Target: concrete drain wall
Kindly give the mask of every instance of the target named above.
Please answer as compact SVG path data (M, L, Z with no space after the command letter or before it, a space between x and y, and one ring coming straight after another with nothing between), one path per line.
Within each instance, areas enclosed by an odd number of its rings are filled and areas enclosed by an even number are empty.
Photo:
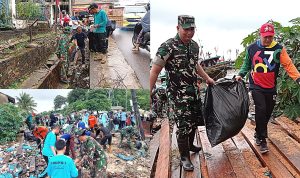
M0 88L6 88L19 79L23 78L23 77L28 75L34 71L41 66L41 65L46 63L49 57L55 50L55 41L48 40L47 43L45 43L36 47L32 48L24 48L24 50L20 53L15 56L5 59L1 60L0 63Z
M40 89L50 89L57 88L58 84L59 86L60 80L60 74L61 62L57 62L59 63L54 64L50 69L49 73L47 74L45 78L38 87Z

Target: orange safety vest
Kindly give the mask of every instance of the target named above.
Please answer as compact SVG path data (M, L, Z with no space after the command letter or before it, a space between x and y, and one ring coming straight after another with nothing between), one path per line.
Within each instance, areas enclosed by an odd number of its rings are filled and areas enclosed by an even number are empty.
M93 128L96 123L97 120L95 116L91 115L90 115L88 119L88 123L90 128Z
M37 138L44 139L46 136L48 132L49 131L47 127L43 126L39 126L35 128L33 132L34 136Z

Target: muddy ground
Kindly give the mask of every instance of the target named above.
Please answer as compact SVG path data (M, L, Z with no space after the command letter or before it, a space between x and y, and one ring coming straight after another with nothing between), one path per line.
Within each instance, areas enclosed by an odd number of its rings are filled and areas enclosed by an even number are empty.
M21 141L19 136L18 141L12 142L8 144L2 144L0 147L0 176L17 176L21 178L30 177L34 177L43 171L46 164L37 147L37 144L33 141L24 141L22 145L20 146ZM122 147L118 148L119 142L119 133L115 133L112 142L112 152L108 153L106 149L105 151L108 159L107 171L108 177L121 178L148 178L150 175L150 168L149 164L150 156L147 150L131 150L126 143L126 141L123 142ZM127 157L134 156L134 160L126 161L116 156L119 154L121 154ZM149 141L145 141L145 145L149 146Z

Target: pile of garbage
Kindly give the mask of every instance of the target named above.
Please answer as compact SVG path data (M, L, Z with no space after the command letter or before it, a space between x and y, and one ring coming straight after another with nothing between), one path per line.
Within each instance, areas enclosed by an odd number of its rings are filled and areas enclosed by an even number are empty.
M19 141L13 142L8 144L0 145L0 178L11 178L15 177L22 178L34 178L42 172L46 166L46 162L45 162L35 141L32 140L28 141L27 135L25 141L23 136L27 134L22 134L22 136L19 136ZM133 148L126 144L126 138L121 145L120 142L120 133L113 133L112 144L112 151L105 150L108 160L107 173L109 177L120 178L148 178L150 175L150 154L148 150L150 140L141 141L143 146Z
M35 177L41 172L43 171L46 164L42 156L39 152L39 148L38 150L37 145L35 142L23 141L23 139L22 138L20 142L14 142L10 144L1 145L0 148L0 178L9 178L18 177L22 178Z
M146 178L150 177L150 154L147 148L149 145L149 140L142 141L143 147L140 149L135 149L137 148L132 149L127 145L126 144L122 144L122 146L119 145L120 135L119 133L115 133L112 142L113 148L112 146L112 151L111 153L107 153L108 159L108 165L107 170L108 174L110 177L121 178Z

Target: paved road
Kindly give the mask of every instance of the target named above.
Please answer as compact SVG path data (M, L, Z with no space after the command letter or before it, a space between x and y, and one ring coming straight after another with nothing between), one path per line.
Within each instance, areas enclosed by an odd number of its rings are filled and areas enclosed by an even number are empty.
M132 44L132 38L133 32L131 31L126 31L118 29L117 29L113 32L112 36L115 40L125 59L135 72L139 81L143 88L144 89L149 89L149 81L150 61L150 53L144 49L140 49L140 53L132 53L131 49L132 49L133 45Z

